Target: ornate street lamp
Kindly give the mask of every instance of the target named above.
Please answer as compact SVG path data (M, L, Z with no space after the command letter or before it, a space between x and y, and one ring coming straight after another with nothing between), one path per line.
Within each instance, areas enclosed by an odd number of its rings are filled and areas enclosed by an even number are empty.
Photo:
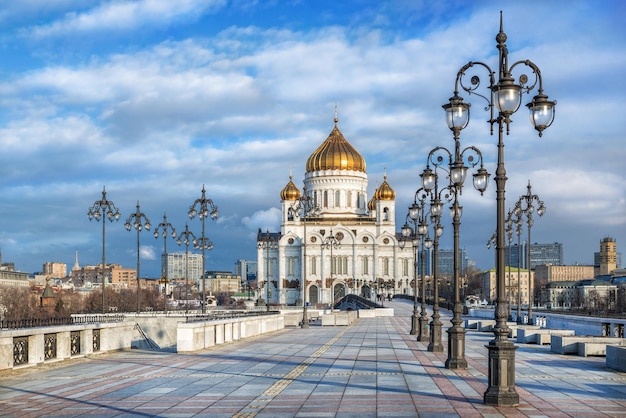
M507 289L506 296L507 294L508 316L508 320L512 320L512 309L511 270L511 246L513 239L513 225L514 221L513 216L514 216L513 212L509 210L507 217L505 221L505 230L507 237L507 246L508 250L507 253L508 257L507 262L507 276L508 280Z
M307 242L306 230L307 220L308 217L314 218L319 216L321 212L321 208L314 203L314 199L309 195L307 193L306 187L303 188L303 193L289 209L289 214L294 217L299 217L303 223L303 228L302 249L303 253L302 260L302 285L303 317L301 327L304 328L309 328L308 315L307 311L308 295L307 268L306 262L307 258L306 248Z
M325 237L321 244L321 249L330 249L330 268L331 284L333 280L333 275L336 270L335 260L333 260L333 249L337 249L341 248L341 243L333 233L331 228L330 235ZM324 236L325 231L321 231L321 235Z
M134 226L137 232L137 270L136 274L137 288L137 313L141 312L140 311L140 233L144 226L146 230L150 230L151 224L149 220L144 213L141 212L139 202L137 201L136 209L135 213L130 215L126 221L124 226L127 231L131 231Z
M167 217L164 211L163 220L155 229L153 235L156 240L159 236L159 230L161 230L161 234L163 238L164 244L163 248L162 267L162 277L164 281L164 312L167 316L167 292L168 272L169 262L168 264L167 245L167 237L169 232L172 238L172 239L176 238L176 231L172 224L167 221Z
M429 339L426 329L427 319L427 314L425 306L424 260L424 239L428 231L428 226L425 221L426 215L425 211L426 199L429 195L421 188L416 191L414 202L409 208L407 216L407 221L401 230L403 238L400 242L401 249L406 241L411 241L414 252L413 256L414 260L414 287L413 292L414 296L410 335L418 335L417 341L428 341ZM418 263L418 253L421 244L421 287L420 294L422 299L421 318L418 314L418 292L417 283L419 274ZM413 223L413 227L409 226L409 222Z
M95 201L92 207L88 211L88 217L90 221L94 219L99 222L102 217L102 273L101 277L102 283L102 313L105 313L105 295L104 297L106 280L105 247L105 232L106 218L111 222L118 221L121 215L115 204L111 201L107 200L105 187L103 187L102 196L101 200Z
M217 207L211 199L206 198L205 186L203 185L201 197L195 200L194 202L190 207L188 214L189 218L193 220L197 214L202 223L202 229L201 238L197 240L196 249L202 249L202 255L202 313L205 313L206 297L205 293L206 285L205 250L213 250L213 244L205 234L205 219L210 216L213 220L217 219L219 212Z
M507 178L504 163L504 149L503 136L505 127L508 136L511 115L519 109L522 95L538 87L538 93L527 106L530 111L531 122L541 138L543 131L551 125L554 119L556 101L550 101L544 93L540 70L535 64L528 60L517 61L510 66L506 41L507 37L502 28L502 12L500 18L500 30L496 37L499 59L497 73L484 63L471 61L462 67L456 75L454 96L450 100L449 106L445 107L447 123L461 130L469 123L470 105L465 103L458 95L460 88L469 94L475 94L487 101L490 114L489 122L492 135L495 124L498 128L498 151L496 175L495 179L497 188L496 193L497 208L496 249L497 254L496 273L496 300L494 338L487 347L489 351L488 387L484 395L484 403L493 405L506 406L519 403L519 396L515 388L515 344L507 338L510 331L507 325L507 315L505 291L504 253L505 243L504 221L505 217L505 186ZM481 84L479 76L472 75L468 86L463 81L467 71L476 65L487 70L490 83L486 86L490 93L489 97L476 93ZM512 72L520 65L528 67L534 74L534 82L528 85L528 76L524 74L520 75L517 83Z
M429 154L427 160L427 167L422 177L424 188L428 193L434 188L439 200L443 196L448 202L453 201L449 211L453 221L453 237L454 299L453 316L451 321L452 325L448 330L448 358L445 364L446 368L455 369L462 369L467 368L467 362L465 358L465 330L462 326L462 305L460 297L459 231L462 208L459 204L459 196L462 192L463 184L467 175L467 170L480 164L479 168L473 175L473 185L482 195L487 187L490 175L484 167L482 155L479 149L473 146L469 146L462 150L460 148L459 133L461 128L453 124L448 124L454 135L455 146L454 153L443 147L435 147ZM437 176L436 172L439 167L448 172L449 184L437 193ZM430 168L431 164L436 168L433 172Z
M439 245L439 238L443 233L443 228L440 223L441 214L443 206L441 199L441 192L438 187L438 175L428 167L420 174L423 188L430 196L430 219L434 229L433 249L432 258L434 289L433 312L430 327L430 341L428 347L428 351L435 352L443 352L442 335L442 324L440 320L439 307L438 247Z
M528 322L531 326L533 322L532 308L534 301L534 290L531 263L531 228L534 222L532 216L534 209L533 203L535 200L538 204L537 213L540 217L545 213L546 209L543 202L539 199L538 195L532 193L530 179L527 186L527 193L521 196L515 206L514 211L515 215L522 221L523 216L525 215L527 219L527 229L528 233L527 248L527 262L529 286L529 297L528 318Z
M280 237L270 233L267 229L265 234L261 234L260 228L257 240L258 240L258 249L265 250L265 259L266 263L265 272L266 280L265 278L266 294L266 309L269 313L270 309L270 299L271 295L270 286L270 263L269 254L270 250L275 250L278 248L278 244Z
M189 245L191 242L195 248L197 246L198 242L193 232L188 229L188 225L186 222L185 229L186 230L181 233L176 242L180 246L184 241L185 245L185 297L185 311L187 314L188 310L189 298L188 293L189 289L188 274L188 263Z
M521 249L521 244L522 224L522 220L520 216L516 216L514 223L516 228L517 241L518 251L517 274L517 315L516 324L522 324L521 311L521 256L522 258Z

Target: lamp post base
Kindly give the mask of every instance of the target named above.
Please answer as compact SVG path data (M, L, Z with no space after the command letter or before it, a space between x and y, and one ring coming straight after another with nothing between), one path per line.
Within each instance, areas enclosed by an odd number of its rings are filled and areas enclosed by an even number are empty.
M428 332L428 319L426 315L424 315L419 317L419 334L417 338L417 341L424 342L429 342L430 340L430 336Z
M308 316L306 302L303 307L303 317L302 321L301 328L309 328Z
M433 352L443 352L442 335L442 324L439 319L439 315L437 311L433 316L431 323L430 322L431 328L431 340L428 346L428 351Z
M468 364L465 355L465 331L462 327L454 325L447 330L448 336L448 358L445 363L445 367L449 369L466 369Z
M419 317L417 311L417 309L415 309L412 315L411 320L411 329L409 334L412 335L418 335L419 331Z
M489 405L502 406L513 406L519 404L519 396L515 388L515 350L518 348L509 340L500 340L500 341L493 339L489 344L485 346L489 352L488 387L484 395L484 403Z

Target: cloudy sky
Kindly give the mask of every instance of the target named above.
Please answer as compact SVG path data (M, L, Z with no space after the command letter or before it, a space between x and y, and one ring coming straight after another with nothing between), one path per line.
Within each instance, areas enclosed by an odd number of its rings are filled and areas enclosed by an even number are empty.
M496 40L502 8L510 62L531 59L541 70L546 95L558 101L555 122L540 139L530 126L525 106L515 116L505 143L507 208L525 193L528 180L548 209L543 218L534 220L532 242L563 242L566 264L591 264L603 236L616 238L618 251L626 256L626 120L619 102L626 89L626 3L619 0L487 1L267 0L25 0L0 3L0 243L4 262L13 261L19 271L40 272L45 261L62 261L72 267L76 250L82 265L101 262L102 224L87 219L87 210L102 197L103 186L123 216L118 223L107 223L106 260L130 267L136 266L136 232L127 232L122 225L138 204L154 225L163 221L164 211L179 232L188 226L200 237L201 221L186 217L190 206L201 195L202 185L221 212L217 221L207 221L206 230L215 247L207 259L207 270L231 270L236 259L256 259L256 229L279 229L280 192L293 172L294 181L301 187L306 159L332 130L335 104L338 108L340 130L366 159L370 197L384 175L397 193L397 222L400 229L432 147L454 145L441 108L452 94L457 71L468 61L481 61L497 69ZM493 179L483 197L468 183L462 194L461 244L482 269L493 267L494 254L484 245L495 230L495 166L497 137L490 134L486 104L479 96L464 97L472 106L471 122L461 135L462 144L479 147ZM163 240L141 233L142 277L159 275ZM450 219L445 211L442 248L452 248ZM174 241L169 241L168 250L177 249ZM536 90L522 99L526 104Z

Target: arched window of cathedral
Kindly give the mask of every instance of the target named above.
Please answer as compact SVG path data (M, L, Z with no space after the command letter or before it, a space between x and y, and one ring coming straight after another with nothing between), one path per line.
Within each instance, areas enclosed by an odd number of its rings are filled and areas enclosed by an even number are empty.
M340 207L340 192L338 189L336 192L335 190L334 203L334 207Z
M328 191L324 191L323 200L323 206L326 208L328 208Z
M342 262L342 274L348 274L348 257L343 257Z
M352 192L350 191L347 192L346 202L346 206L350 208L351 206L352 208Z
M315 256L311 256L310 260L310 264L311 274L313 275L317 274L317 257Z
M389 210L386 206L383 210L383 221L389 221Z
M404 260L403 258L403 276L408 276L409 274L409 260L405 258Z
M362 259L362 273L365 275L369 274L369 257L367 256L363 256Z
M287 260L287 275L289 276L293 276L294 274L296 258L294 257L289 257Z
M389 258L385 257L382 259L382 263L383 275L389 275Z

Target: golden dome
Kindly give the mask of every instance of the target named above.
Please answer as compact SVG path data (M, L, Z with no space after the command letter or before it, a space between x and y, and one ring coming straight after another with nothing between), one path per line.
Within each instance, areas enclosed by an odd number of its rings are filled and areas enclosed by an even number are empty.
M295 200L299 199L301 195L300 191L292 181L292 177L290 174L289 181L287 184L282 190L280 194L282 201L288 201Z
M376 209L376 204L375 199L373 196L372 199L370 199L367 206L369 211L375 211Z
M395 200L396 194L395 192L387 182L386 180L386 176L385 174L383 183L376 190L374 195L374 199L379 200Z
M328 170L346 170L366 172L366 164L364 159L361 155L344 137L337 126L338 119L334 118L335 125L328 137L309 157L306 164L306 173L315 171Z

